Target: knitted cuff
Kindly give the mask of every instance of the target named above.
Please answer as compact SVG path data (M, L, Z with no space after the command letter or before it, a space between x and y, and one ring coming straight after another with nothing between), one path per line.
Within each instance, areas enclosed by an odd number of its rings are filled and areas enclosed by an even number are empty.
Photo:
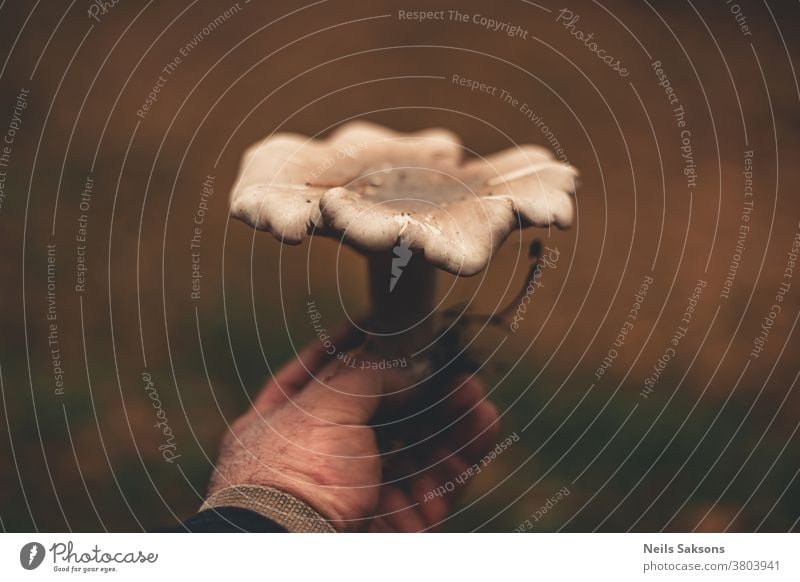
M251 510L271 520L285 528L290 532L301 533L329 533L336 532L329 522L311 507L288 493L270 487L251 485L240 485L225 488L214 493L201 506L200 511L221 507L236 507Z

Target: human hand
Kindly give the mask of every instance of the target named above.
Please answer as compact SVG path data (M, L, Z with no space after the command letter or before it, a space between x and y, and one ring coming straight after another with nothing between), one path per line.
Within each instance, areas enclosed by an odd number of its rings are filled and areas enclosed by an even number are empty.
M430 494L460 475L487 452L495 442L499 430L498 415L493 405L484 399L485 387L476 377L462 376L442 387L430 383L410 388L414 379L406 367L383 370L353 368L326 353L322 345L315 341L276 374L257 397L251 410L233 423L223 440L221 452L209 486L209 495L232 485L262 485L285 491L313 507L341 531L419 531L433 529L444 520L461 492L459 486L442 496ZM334 336L332 343L346 350L355 346L360 338L350 329ZM378 442L389 444L389 451L380 452Z

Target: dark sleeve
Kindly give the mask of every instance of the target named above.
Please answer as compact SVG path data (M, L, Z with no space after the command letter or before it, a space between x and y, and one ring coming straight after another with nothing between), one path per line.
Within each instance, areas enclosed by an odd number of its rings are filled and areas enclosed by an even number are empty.
M193 532L208 533L213 532L218 533L244 532L267 533L284 533L288 531L273 521L253 511L236 507L221 507L202 511L192 516L177 526L153 530L159 532Z

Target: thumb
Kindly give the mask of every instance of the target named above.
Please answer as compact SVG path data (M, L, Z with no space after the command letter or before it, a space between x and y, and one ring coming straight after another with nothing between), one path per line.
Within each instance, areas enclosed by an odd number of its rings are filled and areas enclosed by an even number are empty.
M337 360L326 365L295 399L295 402L308 412L326 421L337 424L360 425L368 424L376 412L385 395L402 390L408 385L403 372L396 369L381 369L367 364L372 361L364 358L366 354L360 353L357 358L344 361Z

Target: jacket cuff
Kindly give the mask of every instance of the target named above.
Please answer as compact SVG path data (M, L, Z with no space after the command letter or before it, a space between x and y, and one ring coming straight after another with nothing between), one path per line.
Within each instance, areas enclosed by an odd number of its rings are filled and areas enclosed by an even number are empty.
M240 485L225 488L214 493L201 506L200 511L224 507L236 507L249 510L261 515L285 528L288 532L305 533L332 533L336 532L329 522L310 506L290 494L271 487L252 485Z

